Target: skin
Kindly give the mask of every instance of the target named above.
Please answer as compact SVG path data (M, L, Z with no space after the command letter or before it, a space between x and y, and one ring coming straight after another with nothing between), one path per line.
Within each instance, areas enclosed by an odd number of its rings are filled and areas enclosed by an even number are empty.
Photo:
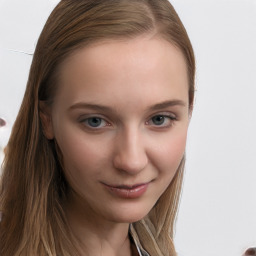
M82 255L131 255L128 228L129 223L137 221L147 215L173 178L184 154L189 118L188 87L187 68L182 53L170 43L162 39L150 35L124 41L116 40L98 43L80 50L72 55L61 64L60 71L58 89L52 106L41 114L44 126L44 133L49 140L55 138L63 155L65 177L71 187L66 208L68 221L83 251ZM121 185L132 186L144 183L146 190L139 196L134 198L118 196L109 186L115 187Z

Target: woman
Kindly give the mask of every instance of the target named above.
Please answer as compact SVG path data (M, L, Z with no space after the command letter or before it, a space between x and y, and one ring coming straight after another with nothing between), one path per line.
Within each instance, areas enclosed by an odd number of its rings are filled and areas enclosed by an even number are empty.
M2 213L0 228L0 256L21 255L100 255L104 256L113 255L176 255L175 248L172 240L174 223L178 205L183 173L185 145L188 126L193 104L195 63L192 47L186 32L174 9L167 0L64 0L59 3L50 16L41 34L35 51L24 98L9 141L4 162L1 189L0 209Z

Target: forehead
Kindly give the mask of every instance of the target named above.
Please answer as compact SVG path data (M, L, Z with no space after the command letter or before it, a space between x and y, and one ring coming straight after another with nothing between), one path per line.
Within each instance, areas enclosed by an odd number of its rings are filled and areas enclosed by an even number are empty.
M59 86L57 95L64 97L67 95L75 100L84 99L94 96L107 98L110 90L112 99L117 93L121 97L127 98L128 96L135 97L143 94L148 97L155 96L162 93L164 88L165 93L176 93L175 97L181 97L188 94L188 82L186 62L183 55L179 49L164 39L145 36L127 40L111 40L97 43L78 50L67 58L60 67L58 83Z
M60 65L60 69L70 68L70 66L82 61L84 62L87 60L91 62L90 64L96 63L97 65L101 65L98 61L100 58L102 65L106 65L108 61L113 60L117 60L120 64L123 59L122 57L127 56L131 57L130 61L132 57L136 57L136 61L145 59L146 57L154 59L154 61L147 64L152 63L152 66L156 61L160 61L163 65L165 61L176 61L176 63L179 58L179 62L183 62L182 64L186 65L186 61L184 56L179 48L172 43L168 41L157 35L146 34L134 38L114 39L109 39L97 41L83 47L80 47L69 55ZM127 57L125 60L125 64L128 64ZM112 55L110 59L104 57L108 56ZM102 60L106 60L103 63Z

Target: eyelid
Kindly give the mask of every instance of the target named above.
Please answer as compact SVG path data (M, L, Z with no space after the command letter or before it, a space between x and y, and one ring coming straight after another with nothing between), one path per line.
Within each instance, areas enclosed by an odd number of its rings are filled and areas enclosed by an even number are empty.
M95 117L96 118L100 118L106 120L107 118L101 114L95 113L92 113L88 114L83 114L79 115L78 120L79 121L85 120L86 119Z
M161 112L157 112L151 115L150 115L149 119L150 119L156 116L160 116L171 117L169 118L176 120L174 119L178 119L178 118L177 114L172 113L174 112L167 111L163 111Z

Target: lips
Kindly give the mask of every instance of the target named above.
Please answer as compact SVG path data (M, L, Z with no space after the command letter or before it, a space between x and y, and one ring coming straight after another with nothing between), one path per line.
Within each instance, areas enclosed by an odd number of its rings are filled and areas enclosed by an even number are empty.
M122 198L127 199L135 199L140 197L146 192L149 185L149 183L145 183L133 185L112 185L104 184L103 182L103 184L108 190L112 195Z

